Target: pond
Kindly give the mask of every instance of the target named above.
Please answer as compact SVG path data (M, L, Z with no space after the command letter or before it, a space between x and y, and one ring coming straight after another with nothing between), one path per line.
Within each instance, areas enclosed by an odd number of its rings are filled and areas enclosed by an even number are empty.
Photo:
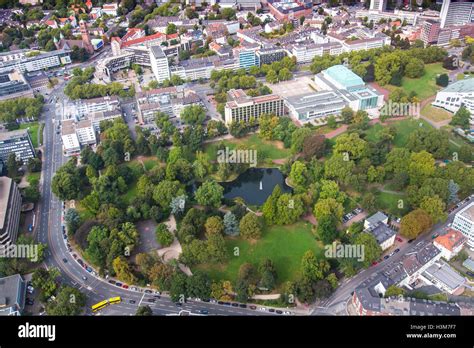
M280 185L281 189L283 193L289 193L293 191L285 182L285 178L282 172L276 168L251 168L238 176L238 178L230 182L220 183L224 188L224 197L227 199L233 199L239 197L243 198L248 205L262 205L271 194L276 185Z

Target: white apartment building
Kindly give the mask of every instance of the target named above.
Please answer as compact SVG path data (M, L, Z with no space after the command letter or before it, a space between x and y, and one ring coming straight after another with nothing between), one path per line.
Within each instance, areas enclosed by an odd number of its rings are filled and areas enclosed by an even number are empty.
M171 75L170 74L169 62L167 57L160 46L152 46L150 50L150 61L152 69L157 81L160 83L167 79L170 79Z
M79 155L82 146L84 146L96 144L96 136L94 128L91 120L82 120L76 123L74 120L67 120L63 121L62 128L62 137L64 154L67 156Z
M460 1L444 0L443 3L440 14L441 24L441 29L447 26L456 25L461 25L468 24L474 21L474 3L471 1Z
M457 230L461 232L467 239L467 244L471 250L474 250L474 201L467 206L460 210L455 216L454 220L452 224L452 228Z
M337 43L328 43L318 44L320 43L306 44L303 43L299 44L294 44L288 52L289 56L294 56L299 64L308 63L312 61L314 57L318 56L322 56L325 54L334 55L338 55L343 53L343 48L341 44Z
M28 57L26 53L22 51L18 52L10 52L0 55L0 70L7 68L15 68L23 73L43 70L62 65L69 64L72 62L68 50L57 50L49 52L43 53L33 56Z
M387 6L387 0L371 0L370 3L370 10L374 10L384 12Z
M103 97L88 99L82 99L78 100L75 104L75 108L76 116L79 118L98 112L112 111L120 107L120 101L118 97L114 96L107 96Z
M62 135L63 151L66 156L70 156L79 154L80 150L80 145L79 140L74 128L74 121L72 120L62 121Z

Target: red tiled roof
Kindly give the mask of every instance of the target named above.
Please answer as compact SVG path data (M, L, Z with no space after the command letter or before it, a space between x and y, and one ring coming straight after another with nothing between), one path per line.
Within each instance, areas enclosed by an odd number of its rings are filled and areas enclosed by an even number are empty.
M435 242L450 251L452 251L460 245L464 243L466 241L466 237L463 236L461 232L451 229L444 235L441 235L437 237L436 236Z
M151 35L136 39L125 42L121 45L125 47L135 45L151 40L157 39L166 35L161 33L158 33Z

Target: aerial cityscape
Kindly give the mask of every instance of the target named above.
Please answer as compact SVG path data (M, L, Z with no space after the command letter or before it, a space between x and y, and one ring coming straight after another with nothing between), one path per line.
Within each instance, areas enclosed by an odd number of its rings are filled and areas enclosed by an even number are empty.
M180 0L2 0L0 8L0 316L44 317L63 316L322 316L474 316L474 1L437 0Z

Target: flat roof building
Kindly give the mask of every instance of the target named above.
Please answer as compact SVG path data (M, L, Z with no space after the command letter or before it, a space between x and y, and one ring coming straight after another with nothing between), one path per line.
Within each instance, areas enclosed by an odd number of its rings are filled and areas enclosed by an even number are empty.
M467 239L467 245L474 251L474 202L471 202L470 204L462 209L456 214L452 224L452 228L457 230L461 232Z
M17 239L21 207L21 195L15 182L10 177L0 177L0 245L9 245L15 243Z
M26 283L20 275L17 274L6 277L0 279L0 315L6 316L11 315L20 315L23 310L25 305L26 289Z
M5 164L12 153L16 155L17 159L21 160L25 165L29 159L35 157L35 152L28 130L23 129L0 133L0 160Z
M258 119L261 114L273 114L277 116L283 116L285 112L284 100L280 96L271 94L272 95L267 95L255 97L250 97L241 89L237 90L233 89L228 92L228 96L231 100L226 103L225 108L225 123L228 125L234 122L238 122L242 121L246 123L250 122L253 118L258 124Z

